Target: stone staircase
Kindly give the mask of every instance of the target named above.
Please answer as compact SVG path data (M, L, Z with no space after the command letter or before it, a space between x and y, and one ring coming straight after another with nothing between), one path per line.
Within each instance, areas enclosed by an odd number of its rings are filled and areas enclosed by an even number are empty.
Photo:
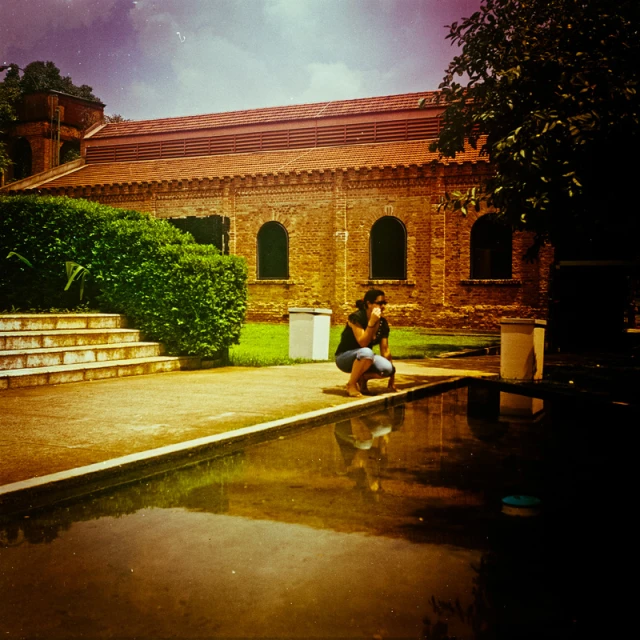
M161 343L141 341L140 331L126 327L126 318L116 314L0 314L0 390L23 387L64 383L200 368L203 364L200 358L164 356Z

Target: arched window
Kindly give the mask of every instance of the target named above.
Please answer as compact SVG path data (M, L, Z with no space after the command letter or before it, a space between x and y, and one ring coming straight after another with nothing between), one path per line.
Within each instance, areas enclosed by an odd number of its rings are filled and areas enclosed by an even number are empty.
M258 279L288 279L289 275L288 266L288 235L284 226L277 222L272 221L264 224L260 229L257 236L257 267Z
M384 216L377 220L372 227L370 237L370 279L406 280L406 241L407 237L405 225L397 218L392 216Z
M488 214L478 219L474 224L471 230L471 269L470 278L475 279L512 279L512 229L503 219L493 214Z

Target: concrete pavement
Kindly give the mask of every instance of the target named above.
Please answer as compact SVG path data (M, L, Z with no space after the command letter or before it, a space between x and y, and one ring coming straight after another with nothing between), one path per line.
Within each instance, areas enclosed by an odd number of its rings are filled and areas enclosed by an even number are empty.
M168 464L178 456L190 455L197 449L227 445L236 438L306 422L324 421L358 411L403 401L408 395L425 386L471 376L493 376L499 374L499 355L461 358L396 361L398 394L387 394L385 380L371 381L370 388L375 395L362 398L348 398L345 390L346 376L330 362L262 368L231 367L160 374L0 391L0 513L10 497L26 492L37 493L48 485L72 481L75 485L84 484L96 471L101 478L107 470L124 477L124 470L166 458Z

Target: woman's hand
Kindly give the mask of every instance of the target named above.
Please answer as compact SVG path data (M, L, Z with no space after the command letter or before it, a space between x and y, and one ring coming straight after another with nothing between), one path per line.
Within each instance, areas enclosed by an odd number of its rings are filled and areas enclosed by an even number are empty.
M382 316L382 312L381 308L377 306L372 309L371 316L368 321L369 327L373 328L378 322L379 324L380 319Z

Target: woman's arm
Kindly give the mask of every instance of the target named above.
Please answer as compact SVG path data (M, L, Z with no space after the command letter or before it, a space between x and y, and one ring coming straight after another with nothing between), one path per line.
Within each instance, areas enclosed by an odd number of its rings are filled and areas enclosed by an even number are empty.
M390 361L392 360L391 352L390 350L388 338L382 338L380 342L380 355Z
M351 322L347 322L352 329L355 337L357 341L361 347L366 347L374 340L377 330L378 324L372 325L374 326L368 325L364 329L357 324Z
M380 342L380 352L383 357L392 362L392 357L390 349L389 344L388 338L382 338ZM388 389L392 391L396 391L395 382L395 371L389 378L388 385Z
M371 316L368 320L368 324L364 328L357 324L347 321L352 330L357 341L361 347L367 347L375 338L380 322L381 313L379 308L375 308L372 312Z

